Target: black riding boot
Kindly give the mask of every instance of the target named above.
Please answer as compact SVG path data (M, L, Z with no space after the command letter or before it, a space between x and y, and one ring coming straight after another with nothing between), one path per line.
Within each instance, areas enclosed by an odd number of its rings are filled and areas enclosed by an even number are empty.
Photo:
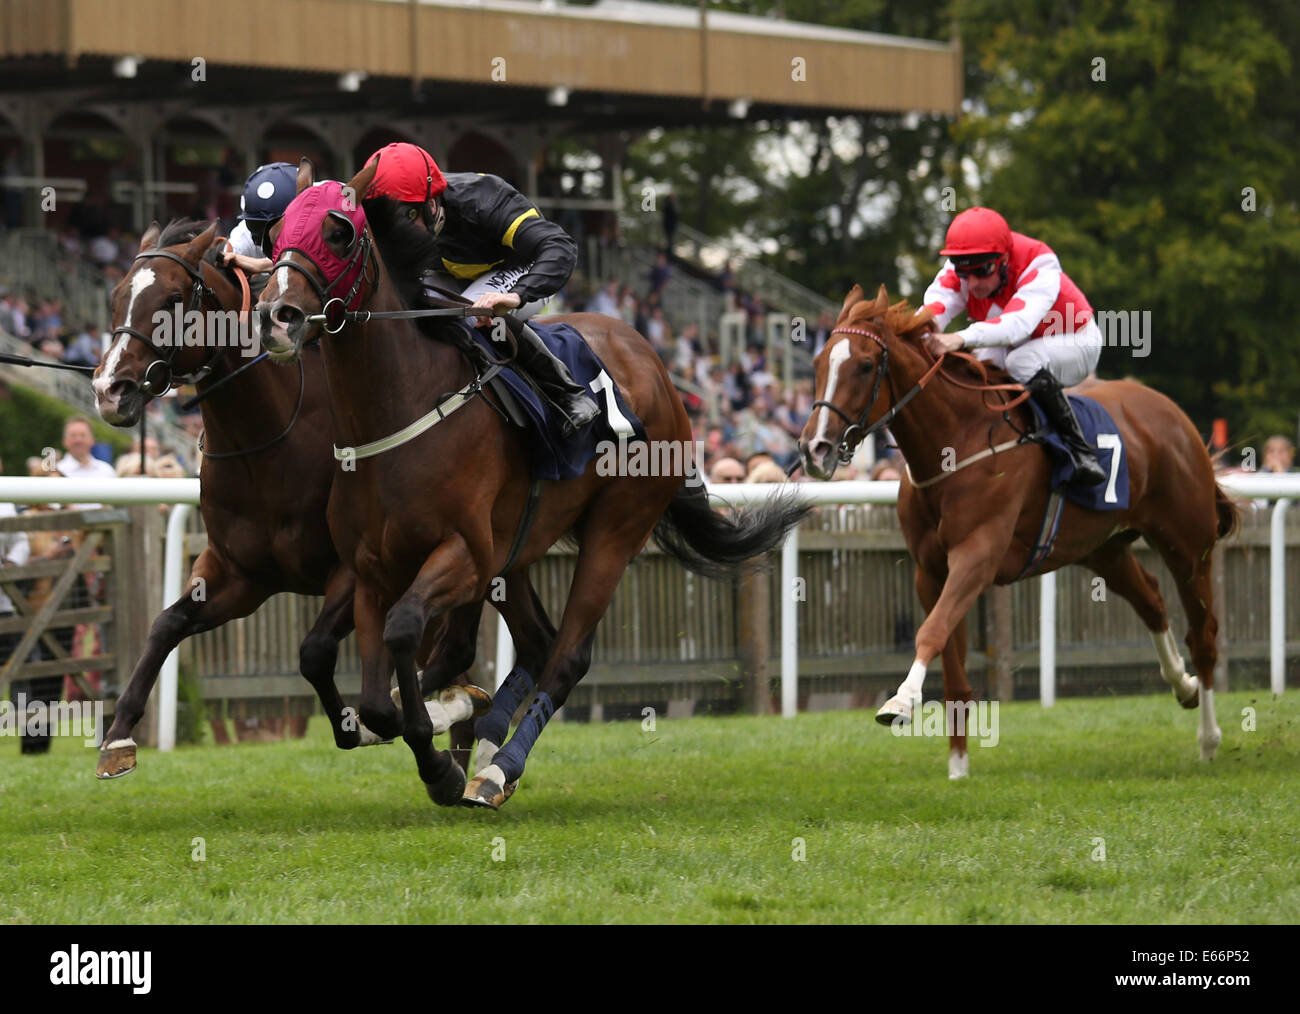
M1092 448L1084 438L1077 419L1061 384L1046 368L1041 368L1025 385L1051 423L1061 434L1071 455L1075 468L1073 482L1088 486L1097 485L1107 480L1107 475L1100 465Z
M565 418L564 436L571 436L594 421L599 415L599 408L581 385L577 384L565 365L550 352L539 335L526 323L521 323L518 347L517 363L539 387Z

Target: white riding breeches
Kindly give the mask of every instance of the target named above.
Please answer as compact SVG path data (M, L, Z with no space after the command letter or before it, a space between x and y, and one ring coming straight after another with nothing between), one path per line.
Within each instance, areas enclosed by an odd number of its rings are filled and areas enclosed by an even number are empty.
M1027 341L1015 348L1001 347L978 348L972 350L978 359L1006 369L1017 382L1026 383L1041 369L1046 368L1065 388L1079 384L1095 370L1104 342L1103 336L1094 319L1090 318L1082 331L1066 334L1049 335Z

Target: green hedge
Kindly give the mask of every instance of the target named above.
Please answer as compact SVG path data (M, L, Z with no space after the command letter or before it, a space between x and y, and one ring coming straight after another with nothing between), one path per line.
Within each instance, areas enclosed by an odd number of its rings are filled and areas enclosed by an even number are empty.
M62 446L63 427L67 418L82 413L54 398L18 384L13 384L0 380L0 456L3 460L5 475L26 475L25 459L32 456L39 456L45 446L54 448L61 458L65 453ZM131 432L114 428L91 416L90 420L96 441L106 441L113 446L115 455L125 453L134 437Z

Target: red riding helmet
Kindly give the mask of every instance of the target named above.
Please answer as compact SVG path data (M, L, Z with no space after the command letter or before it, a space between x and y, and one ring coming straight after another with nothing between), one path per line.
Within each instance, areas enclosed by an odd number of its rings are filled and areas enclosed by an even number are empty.
M441 193L447 186L445 178L431 155L421 147L407 142L395 142L377 151L366 162L366 166L378 160L376 172L365 197L386 196L405 203L424 203Z
M1011 231L1006 221L998 212L986 207L975 207L958 214L952 221L947 232L946 245L939 253L943 256L954 257L984 254L1009 254L1011 249Z

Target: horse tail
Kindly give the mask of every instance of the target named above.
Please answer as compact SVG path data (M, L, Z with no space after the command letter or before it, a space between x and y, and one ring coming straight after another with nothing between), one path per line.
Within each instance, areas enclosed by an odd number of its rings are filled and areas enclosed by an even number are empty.
M1242 513L1240 508L1236 502L1230 499L1220 485L1216 481L1215 486L1215 503L1218 522L1218 538L1225 538L1236 533L1240 528Z
M732 577L744 562L773 550L781 545L787 531L802 521L812 511L812 505L798 497L793 488L778 493L764 502L746 505L743 509L714 510L702 484L685 484L677 492L652 533L660 548L696 574L720 580Z

